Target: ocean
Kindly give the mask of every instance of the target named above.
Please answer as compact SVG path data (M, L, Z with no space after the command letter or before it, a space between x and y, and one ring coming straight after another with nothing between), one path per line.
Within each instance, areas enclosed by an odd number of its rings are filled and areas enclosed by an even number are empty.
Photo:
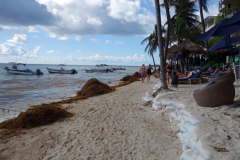
M140 66L121 66L122 68L126 68L126 70L118 70L113 72L103 73L86 73L84 69L95 68L95 65L66 65L65 69L74 69L78 71L78 74L49 74L45 67L57 69L57 65L49 64L27 64L27 68L34 71L39 68L43 73L43 75L20 75L10 74L6 72L3 68L5 66L11 66L11 64L4 63L0 63L0 122L5 120L9 118L16 117L19 113L24 111L33 105L58 101L71 97L75 96L77 91L86 83L86 81L92 78L96 78L102 82L107 84L112 85L116 84L117 80L121 79L124 75L132 75L134 72L139 71ZM120 66L105 66L105 68L118 67Z

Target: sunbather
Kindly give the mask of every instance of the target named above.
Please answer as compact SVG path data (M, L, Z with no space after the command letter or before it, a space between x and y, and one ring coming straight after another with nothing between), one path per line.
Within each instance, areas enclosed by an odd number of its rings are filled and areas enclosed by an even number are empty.
M193 71L191 71L187 74L183 75L179 72L177 72L177 74L180 79L183 78L189 78L196 72Z

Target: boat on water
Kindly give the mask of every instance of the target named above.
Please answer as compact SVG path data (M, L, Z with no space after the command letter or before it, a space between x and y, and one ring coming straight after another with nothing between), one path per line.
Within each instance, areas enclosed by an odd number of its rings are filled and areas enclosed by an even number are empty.
M123 68L119 66L119 68L115 68L111 67L112 69L117 70L126 70L126 68Z
M61 68L59 69L45 68L47 69L49 73L53 73L66 74L77 74L78 72L74 69L69 70L65 70L64 67L67 65L63 64L60 64L57 66Z
M27 68L26 64L22 63L8 62L13 65L10 67L5 66L4 69L4 71L5 69L7 73L15 74L30 75L43 75L43 71L42 73L40 69L38 69L35 71L33 71ZM20 67L21 65L22 67L22 68Z
M96 68L92 69L85 69L86 73L100 72L103 73L113 72L115 70L106 68L102 67L104 66L97 65L96 64Z

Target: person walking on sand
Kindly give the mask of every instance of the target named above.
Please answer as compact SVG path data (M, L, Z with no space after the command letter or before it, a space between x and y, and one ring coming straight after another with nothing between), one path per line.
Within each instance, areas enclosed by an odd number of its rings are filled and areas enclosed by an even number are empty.
M147 68L147 81L149 82L151 74L152 74L151 71L152 69L153 71L153 69L149 63L149 66Z
M142 82L143 84L146 76L146 68L144 64L142 64L142 66L140 68L139 72L141 76Z
M167 73L167 83L170 84L170 80L172 73L172 72L174 69L173 64L172 66L172 61L170 61L166 67Z

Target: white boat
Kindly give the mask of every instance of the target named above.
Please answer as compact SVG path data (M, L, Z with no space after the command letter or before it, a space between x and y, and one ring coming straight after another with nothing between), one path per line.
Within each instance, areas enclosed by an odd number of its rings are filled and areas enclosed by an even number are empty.
M111 70L107 69L104 68L104 67L97 65L96 64L96 68L92 69L85 69L86 73L91 73L96 72L107 73Z
M12 67L9 67L5 66L4 69L8 72L6 73L16 74L31 75L43 75L43 71L42 73L40 69L37 69L35 72L31 70L26 67L26 64L20 63L10 62L8 63L12 64ZM19 69L20 67L18 66L23 66L23 69Z
M47 69L49 73L53 73L66 74L77 74L78 73L75 69L67 70L64 69L64 66L67 66L64 64L59 64L58 66L61 68L59 69L45 68Z

